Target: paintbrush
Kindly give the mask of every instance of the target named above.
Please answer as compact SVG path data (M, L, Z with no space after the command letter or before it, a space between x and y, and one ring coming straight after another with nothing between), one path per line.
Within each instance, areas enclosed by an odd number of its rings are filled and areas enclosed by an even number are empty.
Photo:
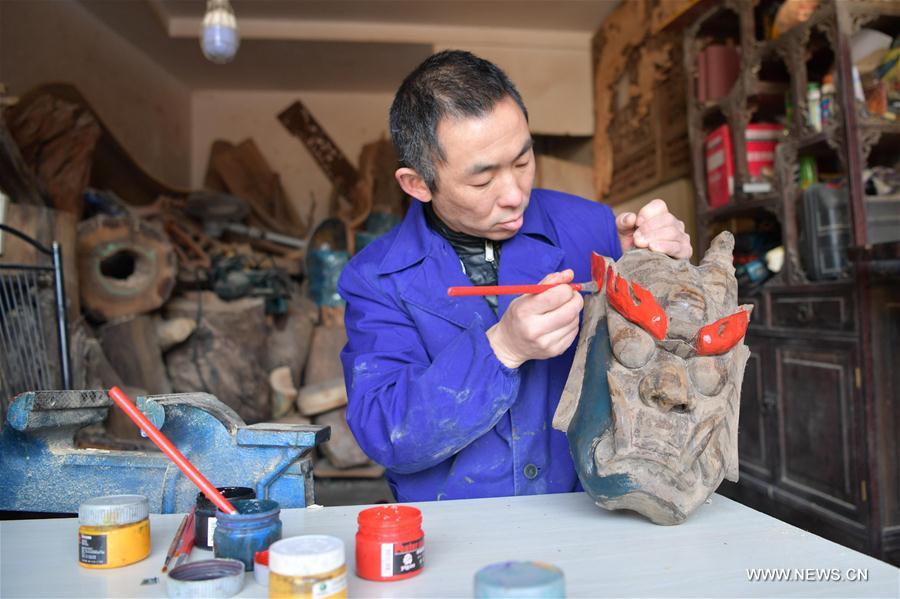
M184 531L182 541L175 553L175 561L173 568L178 567L190 554L193 548L195 539L195 529L194 525L195 513L193 508L187 517L187 525Z
M171 542L161 571L164 573L168 570L169 563L174 556L179 545L187 523L189 519L190 514L186 514L183 518Z
M484 286L461 286L448 288L448 296L467 296L512 295L527 294L537 294L555 287L564 283L552 284L514 285ZM591 293L597 292L598 286L596 282L592 281L583 283L565 283L571 287L576 291Z

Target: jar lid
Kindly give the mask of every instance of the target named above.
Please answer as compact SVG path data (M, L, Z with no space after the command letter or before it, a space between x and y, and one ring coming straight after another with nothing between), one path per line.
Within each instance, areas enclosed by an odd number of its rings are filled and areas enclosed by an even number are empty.
M146 519L149 515L149 502L146 496L139 495L110 495L88 499L80 504L78 513L80 524L90 526L110 526L134 523Z
M420 527L422 522L422 515L419 509L409 506L392 504L370 508L361 511L358 515L358 524L362 527L384 529L404 528L413 526Z
M345 564L345 552L343 540L335 537L324 535L302 535L281 540L272 544L269 548L269 564L270 572L288 576L307 576L329 572L339 568Z
M242 590L245 578L244 574L245 568L243 562L233 559L216 558L214 559L185 563L169 571L166 582L166 590L169 598L192 598L201 597L215 599L228 598L234 596Z
M497 563L484 567L476 573L474 587L474 598L481 599L534 598L565 597L565 586L563 572L555 566L543 562L513 561Z

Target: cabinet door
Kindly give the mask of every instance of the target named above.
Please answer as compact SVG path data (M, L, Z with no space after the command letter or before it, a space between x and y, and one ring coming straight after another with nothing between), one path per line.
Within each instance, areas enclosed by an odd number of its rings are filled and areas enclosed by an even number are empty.
M856 358L855 344L796 339L782 341L775 350L776 374L778 401L778 486L787 491L838 516L857 521L862 519L859 480L865 464L865 440L861 432L864 414L856 392Z
M772 439L770 420L776 402L772 384L766 384L765 373L771 373L771 348L768 342L748 336L746 342L751 352L745 368L742 388L738 439L741 474L759 478L768 481L773 481Z

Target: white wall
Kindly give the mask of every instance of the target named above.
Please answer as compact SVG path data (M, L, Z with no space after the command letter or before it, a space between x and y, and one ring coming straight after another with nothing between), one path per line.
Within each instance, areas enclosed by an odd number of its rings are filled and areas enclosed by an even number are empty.
M74 84L90 103L112 133L146 172L164 182L179 187L188 185L190 177L190 90L146 55L99 21L77 2L57 0L0 0L0 82L7 84L9 94L20 95L42 83L61 82Z
M276 118L278 114L299 98L354 166L358 166L359 153L363 145L387 134L387 116L393 94L268 91L196 91L191 98L192 125L191 154L191 186L202 186L208 164L211 145L217 139L237 143L249 137L253 139L273 170L279 174L288 197L304 218L308 213L311 192L316 200L315 222L326 216L332 185L300 140L289 133Z

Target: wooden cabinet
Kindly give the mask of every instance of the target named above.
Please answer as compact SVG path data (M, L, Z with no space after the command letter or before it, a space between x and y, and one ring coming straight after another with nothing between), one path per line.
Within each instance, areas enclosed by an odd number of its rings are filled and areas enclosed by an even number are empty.
M869 243L863 170L873 165L900 168L900 124L870 117L853 93L849 40L863 25L895 36L900 30L900 2L822 0L810 19L774 39L762 39L759 19L777 1L723 0L712 7L684 32L684 63L688 79L687 102L698 231L695 246L701 256L716 233L753 225L783 247L784 265L765 282L741 279L741 303L755 306L746 340L751 352L743 381L739 435L740 482L723 484L720 491L755 508L853 548L900 565L900 350L900 230L895 241L876 245ZM843 187L848 245L839 249L846 265L837 278L816 280L804 248L804 235L809 235L799 171L801 161L812 161L823 172L834 173ZM741 68L728 95L702 103L698 98L699 56L709 44L734 44L740 56ZM706 190L706 136L727 124L733 147L733 192L727 204L710 208ZM787 132L775 151L775 163L765 186L749 166L753 151L747 144L747 125L781 120ZM808 84L827 75L834 79L836 116L819 130L808 120Z

